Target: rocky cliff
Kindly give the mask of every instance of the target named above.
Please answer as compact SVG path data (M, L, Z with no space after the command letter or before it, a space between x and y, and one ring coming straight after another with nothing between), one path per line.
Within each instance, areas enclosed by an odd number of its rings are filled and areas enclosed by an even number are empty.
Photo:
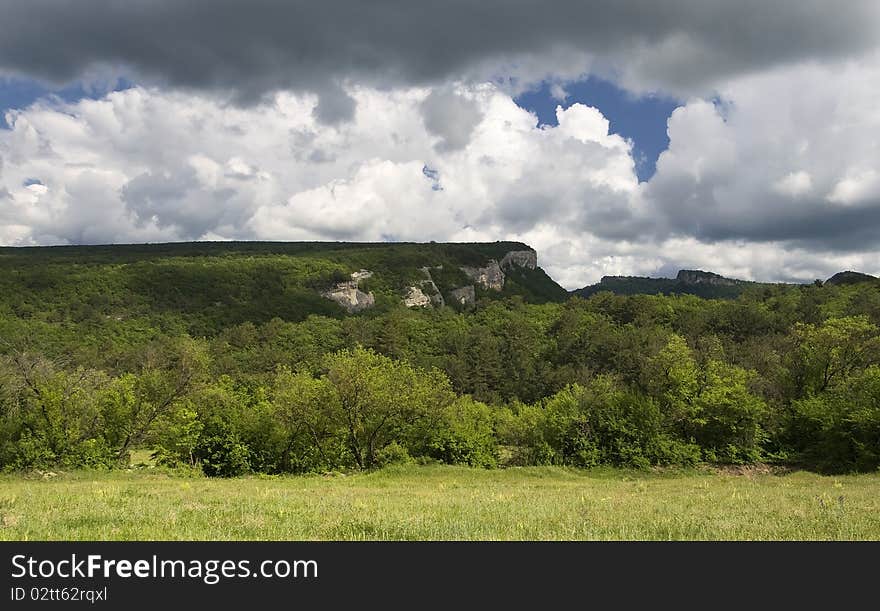
M745 281L727 278L716 273L699 270L680 270L677 275L676 280L684 284L702 284L714 286L734 286Z
M337 268L332 274L335 279L329 288L318 280L314 281L321 296L334 302L351 314L375 307L383 309L399 303L411 308L438 308L447 305L471 307L479 299L492 299L519 296L527 302L540 303L566 300L569 294L538 267L537 253L526 244L515 242L495 242L491 243L418 244L400 243L352 245L344 244L305 246L299 247L313 256L331 255ZM340 272L348 274L360 266L362 270L351 274L350 279L339 280ZM369 278L369 289L364 283Z
M449 301L460 306L473 306L476 299L476 287L489 291L502 292L506 286L507 274L521 270L537 270L537 253L531 249L507 251L499 261L493 258L488 260L484 266L471 266L465 265L458 268L474 284L453 287L447 294ZM443 270L442 264L432 267L424 267L420 270L427 277L416 285L406 286L403 302L407 307L437 307L445 305L443 294L433 279L431 270Z
M492 258L487 265L480 267L461 267L467 276L483 289L499 291L503 290L506 278L504 273L519 268L533 270L537 269L537 252L531 249L523 250L507 251L499 262Z
M451 301L461 307L467 307L475 305L475 289L473 285L469 285L467 286L458 288L451 291L449 296Z
M500 268L504 271L509 271L511 268L518 267L534 270L537 268L537 254L535 250L529 249L527 250L509 251L504 256L500 262Z
M498 262L493 259L486 266L480 267L472 267L464 266L460 269L476 284L486 290L503 291L505 276Z
M419 287L420 291L428 297L430 302L430 305L440 307L445 305L444 298L440 290L434 281L432 276L430 267L424 267L420 270L426 277L426 279L422 280ZM442 270L442 265L438 265L435 269Z
M361 281L370 278L374 273L364 269L351 273L351 280L338 283L332 288L321 293L322 296L337 303L350 313L355 313L375 306L375 298L372 292L365 292L360 290L359 285Z
M424 293L420 287L410 286L408 289L403 301L407 307L430 307L432 304L431 299Z

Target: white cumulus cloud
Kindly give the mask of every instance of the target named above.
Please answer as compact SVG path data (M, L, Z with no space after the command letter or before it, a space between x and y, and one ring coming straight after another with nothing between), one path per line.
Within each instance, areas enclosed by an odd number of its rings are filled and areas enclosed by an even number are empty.
M639 184L630 142L613 133L602 111L579 103L557 109L558 126L539 126L536 117L516 105L504 85L462 82L388 88L348 85L344 94L353 100L351 120L328 122L319 117L316 94L281 92L252 107L229 106L213 95L140 87L74 103L46 100L7 115L10 130L0 130L0 243L13 245L218 239L341 240L522 240L538 248L541 265L568 289L596 281L603 275L671 275L680 267L698 267L741 278L780 280L823 278L843 268L879 272L880 178L875 160L880 159L880 62L875 52L857 60L778 67L726 81L716 98L696 97L685 102L668 119L669 149L660 156L654 178Z

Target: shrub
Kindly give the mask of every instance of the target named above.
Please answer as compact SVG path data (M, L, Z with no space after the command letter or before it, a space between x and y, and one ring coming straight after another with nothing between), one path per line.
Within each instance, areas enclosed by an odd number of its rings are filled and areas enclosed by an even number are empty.
M796 431L802 458L815 467L831 472L868 471L880 468L880 367L872 366L860 374L852 377L848 385L831 388L820 394L797 401L793 403L794 417L793 427Z
M590 467L602 464L643 468L658 464L691 464L699 458L699 450L693 444L677 439L665 430L662 414L657 403L650 398L621 386L615 379L609 376L598 376L586 388L575 385L562 391L546 402L546 440L564 464L581 467Z
M383 467L396 464L408 464L414 461L405 447L396 442L392 442L377 452L375 462L375 466L379 467Z
M250 472L249 451L246 445L241 442L236 434L223 423L214 422L206 425L203 433L194 449L194 456L201 465L205 475L212 477L232 477L245 474Z
M433 427L427 449L428 455L447 464L463 464L482 467L493 467L497 465L498 457L497 441L494 432L494 421L492 410L484 404L474 401L469 397L460 397L444 410L440 421Z
M184 407L178 410L157 422L156 429L153 440L154 450L152 457L159 465L174 467L195 464L195 450L198 445L203 426L202 422L198 418L198 413L193 409Z
M706 460L739 463L755 462L763 457L762 446L767 439L762 424L768 413L766 403L760 398L749 391L748 386L752 374L738 367L718 361L709 361L705 366L702 389L694 401L695 411L694 423L696 441L704 450Z

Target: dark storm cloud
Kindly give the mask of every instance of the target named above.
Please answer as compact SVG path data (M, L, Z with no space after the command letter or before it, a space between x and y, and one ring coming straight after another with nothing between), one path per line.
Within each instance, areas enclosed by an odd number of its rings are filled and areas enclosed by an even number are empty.
M421 108L424 124L431 133L442 138L436 148L440 151L458 150L464 148L469 142L474 129L483 117L476 102L465 98L450 90L440 89L434 89L421 104Z
M541 65L541 54L562 50L593 54L610 67L650 84L677 88L700 87L727 75L796 59L836 57L874 46L878 39L877 0L850 0L843 5L822 0L667 0L450 0L440 3L417 0L159 0L4 0L0 5L0 69L57 82L73 81L94 67L109 66L133 72L136 77L189 88L228 91L245 101L284 87L330 94L348 79L375 84L425 83L482 70L500 60L535 56L546 73L554 73L554 65ZM317 111L320 119L331 122L350 117L352 110L344 98Z
M336 83L329 86L318 87L316 92L319 97L319 103L314 109L313 113L316 120L321 123L327 125L331 125L351 120L354 116L356 108L356 101Z
M183 239L197 239L221 223L225 208L224 204L236 193L230 189L206 189L201 187L192 168L184 167L173 173L156 173L146 172L130 180L121 190L121 195L126 207L141 227L153 221L159 228L172 229Z
M810 249L829 249L840 252L855 251L880 248L880 201L865 204L856 208L842 208L819 201L794 207L775 204L768 199L758 202L764 206L760 211L729 207L711 214L704 214L696 217L676 216L671 217L671 233L692 236L708 243L726 240L747 240L757 242L785 242L794 247Z

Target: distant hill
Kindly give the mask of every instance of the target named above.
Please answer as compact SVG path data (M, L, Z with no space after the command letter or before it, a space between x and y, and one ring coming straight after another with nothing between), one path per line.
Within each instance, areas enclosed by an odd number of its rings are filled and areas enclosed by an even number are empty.
M480 301L518 295L531 304L566 300L569 294L537 265L537 253L526 244L515 242L470 243L215 242L158 244L0 248L0 320L4 314L55 323L96 321L142 321L146 327L181 327L191 333L211 335L223 327L247 321L258 323L277 317L296 322L314 314L339 317L362 311L384 311L398 306L471 308Z
M604 290L623 295L644 294L688 294L706 298L731 299L754 287L779 286L732 279L704 270L681 270L675 278L605 276L599 283L568 293L538 266L538 252L522 242L498 242L486 243L213 242L94 246L0 247L0 336L4 320L20 319L69 329L71 333L109 325L126 334L185 332L210 336L225 328L245 322L262 323L277 318L295 323L315 314L339 318L362 313L368 316L399 308L470 310L485 302L517 296L529 303L563 302L573 294L586 297ZM879 280L873 276L846 270L826 280L829 286Z
M762 283L728 278L712 272L697 270L680 270L675 278L659 278L624 276L603 276L599 283L575 290L570 293L586 298L599 292L606 291L621 295L650 294L648 295L663 294L667 295L686 294L713 299L735 299L745 291L754 288L788 286L803 286L798 284L784 283ZM843 271L834 275L824 282L825 285L834 286L871 282L880 283L880 278L864 273L852 271Z
M832 285L841 285L854 284L864 282L877 282L880 278L867 274L848 270L848 271L839 272L825 281L825 284Z
M727 278L714 273L700 270L680 270L675 278L658 278L623 276L604 276L598 283L571 292L585 298L602 291L608 291L621 295L648 294L663 294L667 295L688 294L705 298L732 299L737 297L748 288L763 285L755 282Z

